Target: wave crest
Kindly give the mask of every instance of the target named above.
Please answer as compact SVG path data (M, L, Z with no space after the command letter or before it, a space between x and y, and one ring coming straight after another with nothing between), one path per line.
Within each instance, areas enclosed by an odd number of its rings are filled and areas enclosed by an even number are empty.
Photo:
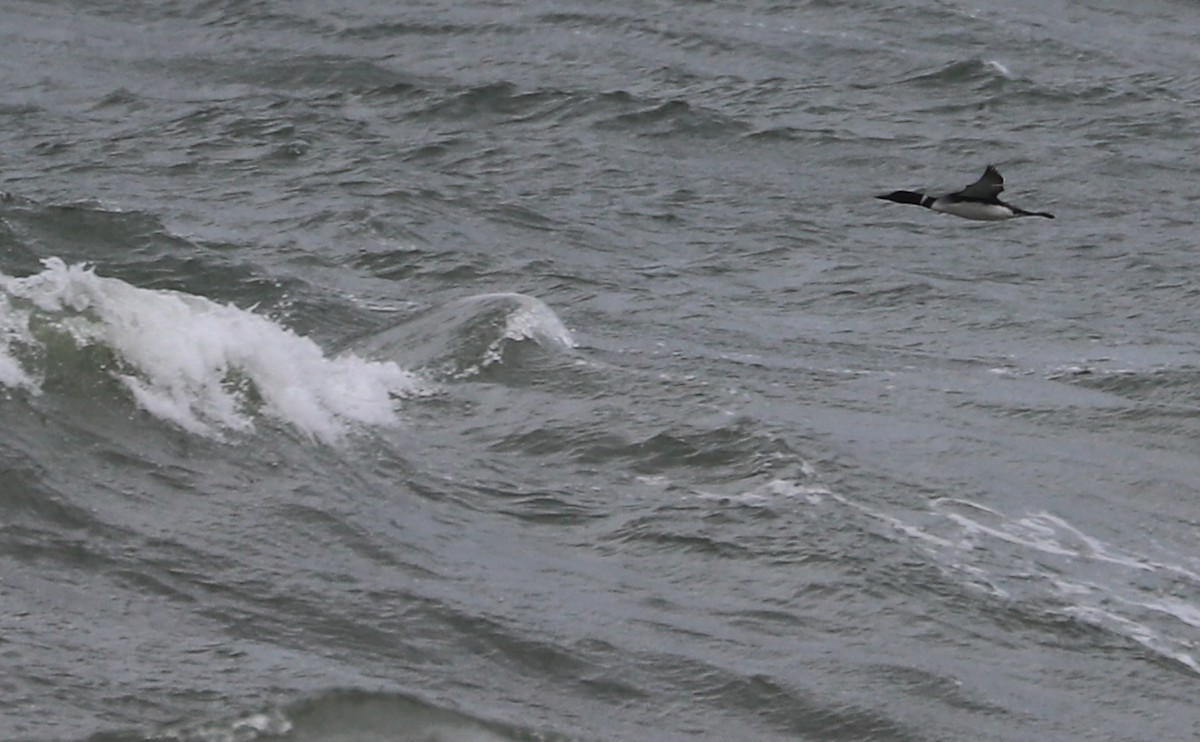
M518 372L522 365L523 349L554 355L558 351L576 347L571 334L551 308L537 298L517 293L489 293L462 298L431 310L415 319L366 339L358 345L358 350L372 357L395 358L409 367L425 369L438 376L454 379L474 377L489 369L507 367Z
M119 383L145 412L197 434L221 439L223 432L253 430L255 413L270 416L315 439L334 443L353 425L384 426L398 422L392 399L421 392L417 379L394 362L370 361L349 353L330 358L313 342L265 316L198 296L173 291L141 289L117 279L97 276L90 268L50 258L41 273L18 279L0 274L0 385L41 393L46 372L55 367L74 366L76 372L100 374ZM90 361L80 364L80 352L99 348L104 352L84 354Z

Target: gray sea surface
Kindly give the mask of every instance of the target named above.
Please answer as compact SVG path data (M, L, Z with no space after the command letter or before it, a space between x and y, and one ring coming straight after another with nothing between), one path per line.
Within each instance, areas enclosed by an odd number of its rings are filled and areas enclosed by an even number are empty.
M1200 198L1200 6L1192 2L882 0L511 2L5 0L0 14L0 740L403 742L769 740L1185 740L1200 737L1200 261L1194 213ZM895 188L943 193L972 183L991 162L1006 176L1005 200L1058 218L978 223L873 198Z

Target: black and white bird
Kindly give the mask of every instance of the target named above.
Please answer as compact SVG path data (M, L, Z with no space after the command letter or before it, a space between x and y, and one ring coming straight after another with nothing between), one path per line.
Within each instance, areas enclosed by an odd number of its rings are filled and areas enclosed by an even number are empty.
M1004 179L994 166L988 164L982 177L976 182L957 192L935 197L918 192L900 190L877 196L877 198L904 204L918 205L937 211L973 220L996 221L1025 216L1038 216L1051 219L1055 218L1051 213L1036 211L1028 211L1003 202L997 197L1004 189Z

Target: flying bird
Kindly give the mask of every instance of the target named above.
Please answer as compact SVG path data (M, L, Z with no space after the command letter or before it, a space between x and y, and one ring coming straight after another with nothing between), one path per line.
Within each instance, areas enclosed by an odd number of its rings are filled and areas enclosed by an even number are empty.
M957 192L941 196L931 196L918 192L900 190L875 197L903 204L919 205L937 211L973 220L997 221L1026 216L1036 216L1054 219L1054 215L1046 212L1028 211L1003 202L997 197L1004 189L1004 179L994 166L988 164L983 175L979 180Z

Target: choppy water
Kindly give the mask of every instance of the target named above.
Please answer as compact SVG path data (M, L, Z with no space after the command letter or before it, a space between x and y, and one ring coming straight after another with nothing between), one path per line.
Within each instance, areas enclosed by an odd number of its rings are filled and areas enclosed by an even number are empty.
M0 740L1186 740L1200 733L1200 367L1196 233L1200 9L1190 3L1027 2L570 3L14 2L0 7ZM871 198L884 189L959 189L992 161L1006 174L1009 201L1059 218L977 224Z

